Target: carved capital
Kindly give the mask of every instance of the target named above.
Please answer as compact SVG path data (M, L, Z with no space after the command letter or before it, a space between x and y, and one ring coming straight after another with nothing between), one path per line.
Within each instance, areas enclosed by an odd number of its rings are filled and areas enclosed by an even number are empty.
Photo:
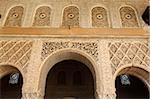
M104 94L102 98L103 99L116 99L116 94Z
M44 99L44 96L38 92L32 92L34 93L31 92L29 93L23 93L22 95L22 99Z

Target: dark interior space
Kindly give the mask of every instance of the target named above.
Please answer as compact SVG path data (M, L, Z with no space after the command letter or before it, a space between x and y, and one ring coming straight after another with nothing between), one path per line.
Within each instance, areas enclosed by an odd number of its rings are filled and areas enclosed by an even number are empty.
M9 74L5 76L1 79L0 80L0 99L21 99L22 95L22 89L23 79L20 73L19 74L18 83L15 84L9 83L10 79L10 76L13 74Z
M82 63L74 60L65 60L60 62L56 64L55 64L49 72L47 76L46 90L45 99L68 99L67 97L71 97L70 99L95 99L94 96L94 82L92 74L88 67Z
M120 77L119 75L116 79L116 89L117 99L149 99L149 92L147 86L142 82L144 81L142 81L138 78L134 76L130 75L128 75L128 78L130 82L130 84L126 85L122 84L121 81Z
M146 24L150 25L150 6L147 6L142 16L142 18Z

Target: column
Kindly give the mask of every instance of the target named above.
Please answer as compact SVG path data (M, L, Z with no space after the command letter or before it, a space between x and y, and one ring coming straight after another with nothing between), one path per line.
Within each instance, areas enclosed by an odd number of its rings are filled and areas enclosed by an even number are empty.
M22 99L44 99L44 96L40 90L38 90L39 88L38 89L39 73L40 75L39 70L41 62L41 55L42 45L42 41L40 40L33 40L34 44L33 42L32 52L31 50L31 55L28 67L27 66L26 80L22 89Z
M99 63L102 70L102 81L103 85L102 83L103 88L102 93L102 98L100 99L115 99L115 88L113 88L113 78L111 64L109 53L109 48L108 46L109 42L108 38L107 40L102 39L104 40L100 40L99 45Z

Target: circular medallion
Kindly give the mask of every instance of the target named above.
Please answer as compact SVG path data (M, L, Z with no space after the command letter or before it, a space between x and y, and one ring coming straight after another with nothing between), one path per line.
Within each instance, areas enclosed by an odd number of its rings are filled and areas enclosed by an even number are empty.
M17 13L13 13L12 16L14 18L18 18L19 14Z
M70 13L69 15L68 13L68 18L72 19L76 16L74 14Z
M128 13L129 14L125 14L125 18L127 19L131 19L132 17L132 15Z
M103 19L103 15L99 13L96 15L97 20L98 19L99 20Z
M42 19L46 18L46 14L44 13L40 13L39 17Z

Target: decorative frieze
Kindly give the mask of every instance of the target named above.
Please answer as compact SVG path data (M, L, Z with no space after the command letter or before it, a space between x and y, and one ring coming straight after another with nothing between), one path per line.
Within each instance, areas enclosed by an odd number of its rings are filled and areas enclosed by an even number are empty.
M148 47L148 43L139 43L141 42L133 43L127 43L116 42L112 43L109 43L109 50L111 63L113 71L114 73L117 67L118 68L120 66L126 65L127 64L131 64L132 62L133 66L135 64L146 66L150 66L150 49Z
M98 58L98 47L97 43L93 42L43 42L43 47L41 55L41 59L43 60L47 57L52 53L55 51L62 49L69 48L81 50L87 53L93 57L94 59L98 60L97 56Z
M17 7L13 7L9 12L7 16L7 18L5 22L5 26L9 27L13 27L11 26L15 27L14 26L16 27L17 26L21 26L22 22L23 13L24 9L22 6L15 6Z

